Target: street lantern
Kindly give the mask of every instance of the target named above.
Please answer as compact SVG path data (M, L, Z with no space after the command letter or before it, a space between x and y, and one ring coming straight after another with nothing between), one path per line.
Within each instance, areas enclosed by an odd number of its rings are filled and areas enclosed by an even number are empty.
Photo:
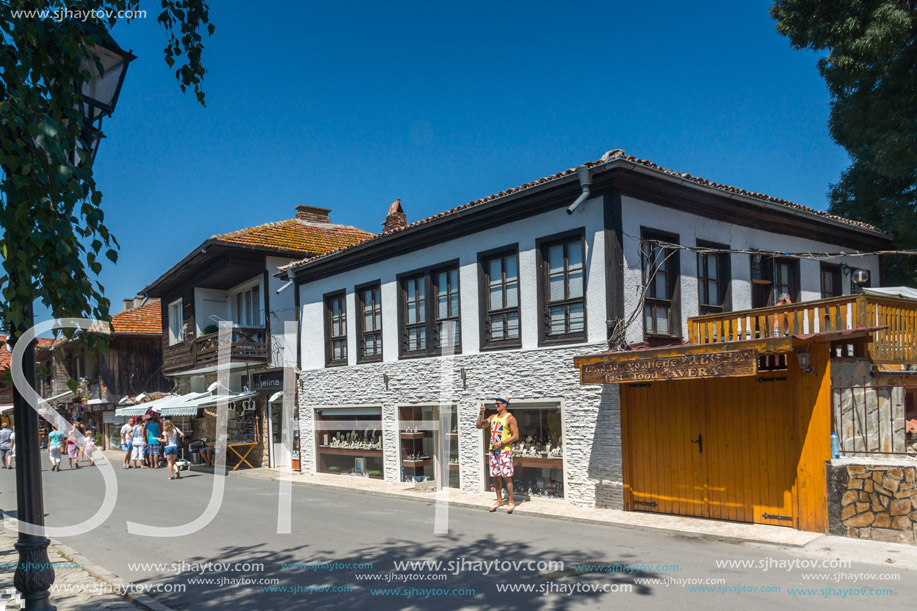
M74 22L76 27L94 39L94 45L86 48L79 67L91 76L82 86L80 102L84 124L76 149L86 150L93 159L103 136L101 129L102 118L113 114L129 64L135 58L133 54L120 48L104 27L84 22ZM17 441L16 481L17 487L17 515L20 520L36 526L44 526L44 510L41 480L38 415L27 403L18 385L14 385L13 394ZM49 602L49 589L54 580L54 573L47 555L49 539L20 530L15 546L19 554L19 560L14 576L14 584L21 594L27 610L51 611L56 608ZM23 355L24 382L34 388L35 382L34 342L30 342ZM31 305L22 320L10 328L10 344L15 343L33 324ZM11 274L9 281L12 288L17 282L30 282L29 278L19 278ZM80 159L75 149L72 153L75 165ZM101 71L95 61L97 56Z
M119 47L107 30L89 22L77 22L77 27L99 41L94 46L86 48L86 54L80 66L81 70L90 72L90 79L82 85L83 112L86 123L100 129L102 117L111 115L115 109L129 64L136 58L130 51L126 51ZM101 73L96 62L96 57L102 68Z

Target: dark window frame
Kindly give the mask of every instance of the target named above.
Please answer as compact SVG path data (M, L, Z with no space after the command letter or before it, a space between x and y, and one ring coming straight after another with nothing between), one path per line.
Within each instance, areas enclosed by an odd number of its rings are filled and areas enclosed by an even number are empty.
M479 286L478 296L480 325L480 351L515 349L521 348L522 340L521 289L519 259L519 245L517 243L477 253ZM489 291L490 287L490 260L501 258L514 257L516 262L517 303L516 307L506 307L494 310L490 309ZM506 316L513 313L517 315L519 327L519 337L515 339L492 340L490 333L490 320L493 315L501 315ZM505 270L502 280L505 290Z
M439 336L438 311L436 304L436 290L435 275L441 271L455 270L458 296L458 315L449 319L456 319L459 326L459 342L454 348L454 354L461 354L462 323L461 318L461 268L458 259L447 261L396 275L398 295L398 331L399 359L420 358L442 355L442 350ZM424 328L426 347L419 350L407 350L407 297L406 282L419 280L424 289L424 322L409 325L414 328Z
M587 306L588 268L585 226L536 239L536 259L538 278L538 310L539 314L538 335L538 346L544 346L575 343L582 343L588 341L588 315ZM554 302L550 301L549 261L547 255L550 247L559 244L564 244L578 240L582 250L583 280L583 293L581 298L570 298ZM567 306L572 305L582 300L583 314L583 330L579 332L573 332L553 335L549 333L550 327L550 307L555 306ZM565 282L565 294L568 289ZM565 262L567 257L565 253Z
M842 274L842 270L841 265L823 262L820 265L820 292L822 298L838 297L843 295ZM824 278L826 273L831 275L834 288L833 294L826 294Z
M381 288L381 279L355 286L354 290L356 307L358 316L356 320L357 330L357 363L381 362L384 356L383 331L383 314ZM368 332L364 327L365 309L364 292L378 290L378 328ZM370 335L378 335L379 355L365 356L366 338ZM372 316L375 320L375 307Z
M800 302L801 290L800 263L799 259L783 257L773 257L773 264L774 266L771 304L775 304L779 300L781 293L786 292L790 297L792 303L796 303ZM789 282L785 291L781 289L779 269L780 265L788 265L790 272Z
M346 306L347 296L345 289L335 291L323 294L324 322L325 356L325 363L326 367L346 366L348 362L347 314L347 310ZM334 335L332 330L334 325L332 307L332 301L339 301L343 306L343 319L342 323L343 329L343 335ZM339 359L333 359L333 346L335 341L343 341L343 358Z
M642 286L647 287L641 317L645 339L661 338L670 339L677 339L682 337L681 319L681 276L680 251L675 249L663 249L674 251L671 256L666 258L666 297L650 296L650 288L647 284L646 245L645 240L657 240L673 244L680 244L679 235L647 227L641 227L640 258ZM653 308L660 307L668 308L669 314L668 319L669 333L652 332L646 328L646 320L645 309L648 305ZM655 309L652 319L656 320Z
M698 311L700 315L728 312L732 310L732 283L730 246L698 239L696 245L700 248L705 248L722 250L725 252L705 254L698 252L697 258ZM707 268L702 266L702 262L714 257L717 267L717 287L719 302L718 306L704 303L705 295L709 295L709 285L711 281L707 279Z

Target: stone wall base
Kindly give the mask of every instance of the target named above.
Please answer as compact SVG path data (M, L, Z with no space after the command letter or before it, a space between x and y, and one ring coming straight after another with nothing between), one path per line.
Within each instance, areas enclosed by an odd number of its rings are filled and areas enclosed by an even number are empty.
M907 463L885 464L863 461L863 464L852 464L849 460L827 463L829 534L879 541L917 544L917 462L912 466Z

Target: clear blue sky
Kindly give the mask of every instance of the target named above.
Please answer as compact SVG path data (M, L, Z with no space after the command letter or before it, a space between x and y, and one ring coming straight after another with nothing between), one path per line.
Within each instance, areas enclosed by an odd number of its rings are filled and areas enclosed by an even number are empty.
M826 128L829 99L812 53L793 50L768 15L769 2L539 3L396 3L240 2L212 1L211 18L217 30L205 49L207 108L198 107L192 94L182 94L161 56L166 36L155 19L157 2L146 2L151 17L115 27L116 40L140 58L131 65L116 113L108 122L95 168L107 221L122 245L119 264L107 266L101 278L116 313L122 298L134 295L210 235L292 217L294 205L302 203L332 208L332 220L378 232L389 202L401 197L409 222L595 158L613 147L683 172L824 209L828 186L848 163L845 153L831 141Z

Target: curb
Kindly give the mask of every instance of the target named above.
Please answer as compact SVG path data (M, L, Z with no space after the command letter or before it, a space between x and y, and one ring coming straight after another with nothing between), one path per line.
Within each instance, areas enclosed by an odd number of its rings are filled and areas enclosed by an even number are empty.
M525 509L523 504L517 504L514 514L588 524L658 533L667 533L695 539L732 543L749 543L769 545L778 547L803 548L818 540L825 538L825 534L819 534L813 539L804 543L776 541L766 539L723 534L686 531L671 527L608 521L591 518L550 514ZM370 496L398 499L434 505L436 500L407 495L402 493L354 488L329 484L319 484L293 479L293 484L307 487L340 490ZM225 474L258 480L279 481L282 475L273 473L267 477L242 471ZM449 504L453 506L484 511L489 511L487 506L466 501L450 499ZM203 472L212 473L212 469Z
M151 596L141 593L132 593L126 583L105 568L91 562L79 552L71 547L51 538L51 545L70 562L81 564L83 569L91 576L112 586L123 593L120 598L150 611L175 611L175 610L155 600Z

